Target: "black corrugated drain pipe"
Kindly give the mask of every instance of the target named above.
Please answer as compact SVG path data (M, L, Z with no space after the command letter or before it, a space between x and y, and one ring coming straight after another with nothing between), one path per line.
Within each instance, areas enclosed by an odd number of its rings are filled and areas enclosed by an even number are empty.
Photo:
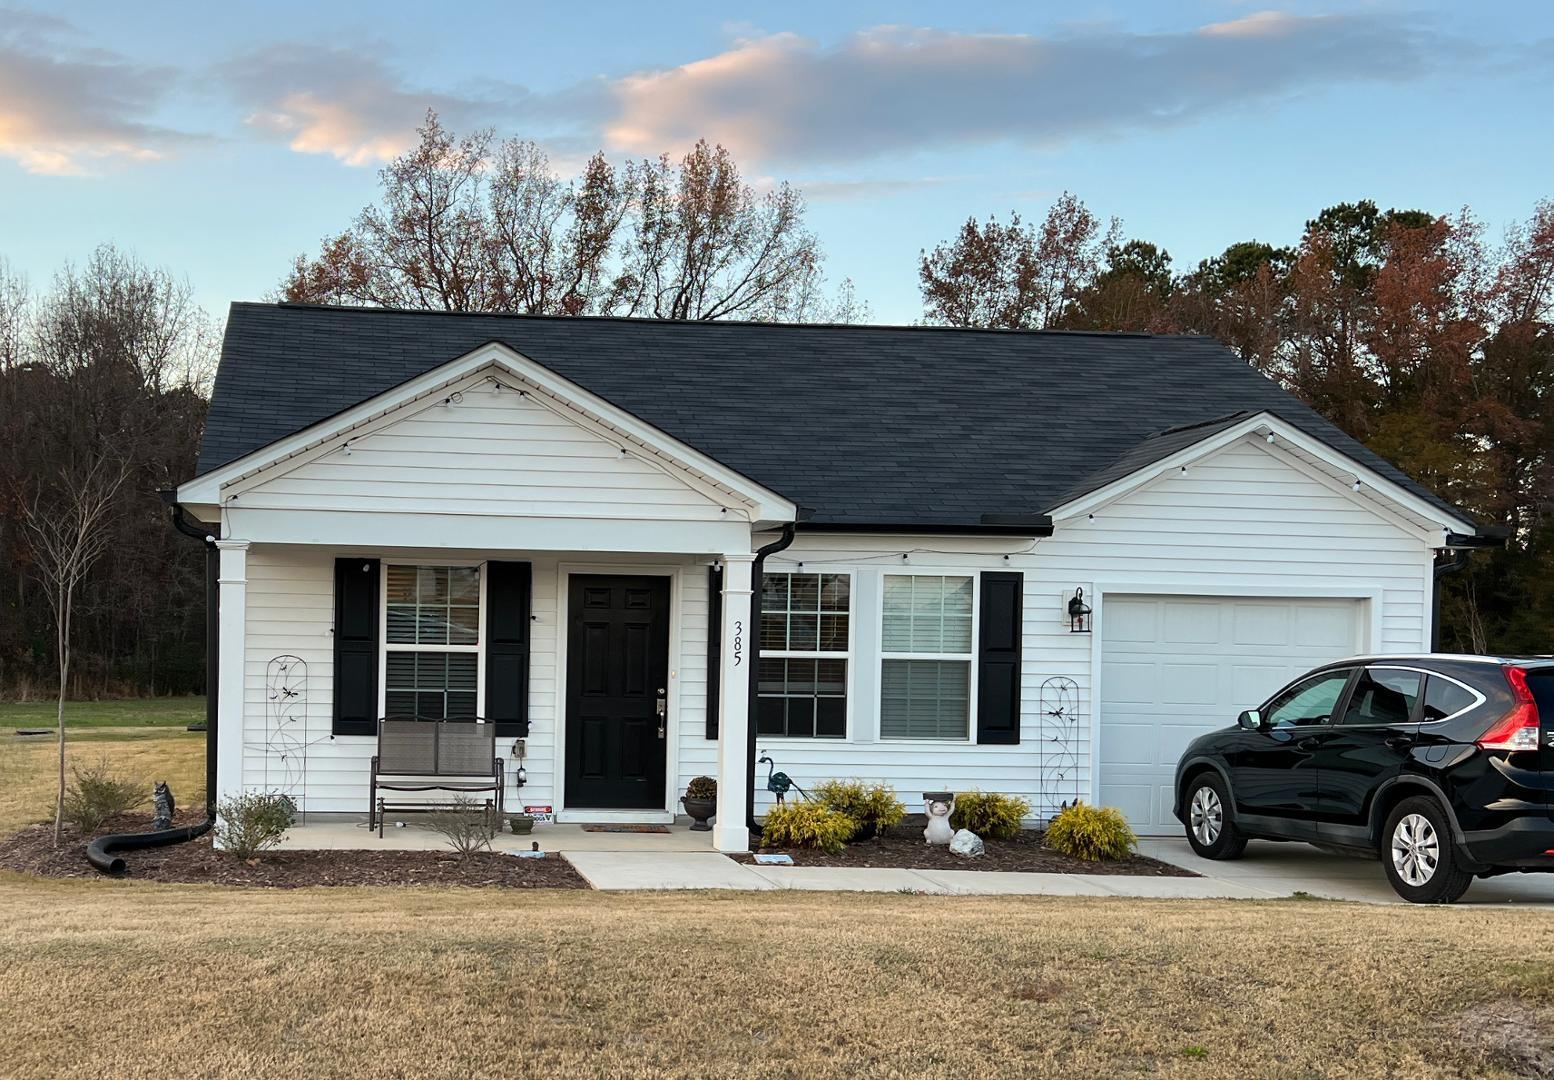
M759 646L760 638L762 578L765 561L768 556L785 550L794 542L797 525L795 521L783 524L780 538L756 550L752 571L752 592L750 606L750 673L748 682L746 778L746 809L747 825L753 837L760 834L760 826L755 817L755 782L757 759L757 730Z
M219 555L214 536L207 530L189 522L182 507L167 498L172 507L172 522L179 531L204 543L206 552L206 647L207 651L206 764L206 819L196 825L142 833L105 835L94 839L86 846L86 859L96 870L116 876L125 872L126 864L119 852L166 846L191 841L209 831L215 824L217 740L218 736L216 720L219 632L218 600L219 586Z

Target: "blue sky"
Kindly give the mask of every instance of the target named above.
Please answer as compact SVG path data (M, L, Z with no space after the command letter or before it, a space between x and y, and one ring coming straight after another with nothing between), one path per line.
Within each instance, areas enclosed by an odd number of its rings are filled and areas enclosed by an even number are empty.
M909 322L920 314L915 258L974 214L1039 216L1065 188L1188 266L1240 239L1294 242L1305 219L1332 202L1359 199L1448 213L1470 204L1494 237L1554 191L1554 4L1288 3L1274 9L1234 2L1009 4L807 3L738 7L700 3L321 4L91 4L0 8L0 255L41 287L57 267L110 240L187 277L212 313L272 290L295 254L312 251L374 197L381 159L403 147L429 104L456 130L482 126L540 141L563 166L600 147L618 158L678 151L700 134L730 145L753 181L790 180L806 192L832 280L850 275L878 321Z

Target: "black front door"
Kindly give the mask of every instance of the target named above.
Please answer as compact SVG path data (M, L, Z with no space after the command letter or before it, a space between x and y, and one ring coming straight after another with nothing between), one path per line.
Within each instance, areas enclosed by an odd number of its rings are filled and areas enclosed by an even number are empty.
M569 809L663 809L665 801L667 731L666 725L669 625L669 582L666 577L570 576L566 703L565 804Z

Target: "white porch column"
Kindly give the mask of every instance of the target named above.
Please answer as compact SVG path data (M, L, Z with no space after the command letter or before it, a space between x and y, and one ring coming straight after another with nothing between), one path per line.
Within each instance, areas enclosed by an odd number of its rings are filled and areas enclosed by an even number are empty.
M744 852L749 850L749 830L746 823L747 787L747 756L749 741L750 646L756 630L750 624L754 554L745 553L724 555L720 691L721 717L718 730L717 810L713 833L714 846L721 852Z
M246 624L246 557L249 544L248 540L216 540L219 551L219 637L217 719L218 738L217 755L217 800L240 793L242 789L243 733L245 682Z

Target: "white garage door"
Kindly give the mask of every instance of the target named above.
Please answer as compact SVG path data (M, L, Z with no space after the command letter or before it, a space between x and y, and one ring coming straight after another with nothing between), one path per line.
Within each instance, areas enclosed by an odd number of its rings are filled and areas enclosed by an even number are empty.
M1240 710L1255 706L1306 669L1359 652L1360 601L1106 595L1101 620L1102 647L1100 684L1099 803L1119 808L1140 835L1175 833L1181 829L1171 813L1174 768L1186 745L1199 734L1234 723Z

